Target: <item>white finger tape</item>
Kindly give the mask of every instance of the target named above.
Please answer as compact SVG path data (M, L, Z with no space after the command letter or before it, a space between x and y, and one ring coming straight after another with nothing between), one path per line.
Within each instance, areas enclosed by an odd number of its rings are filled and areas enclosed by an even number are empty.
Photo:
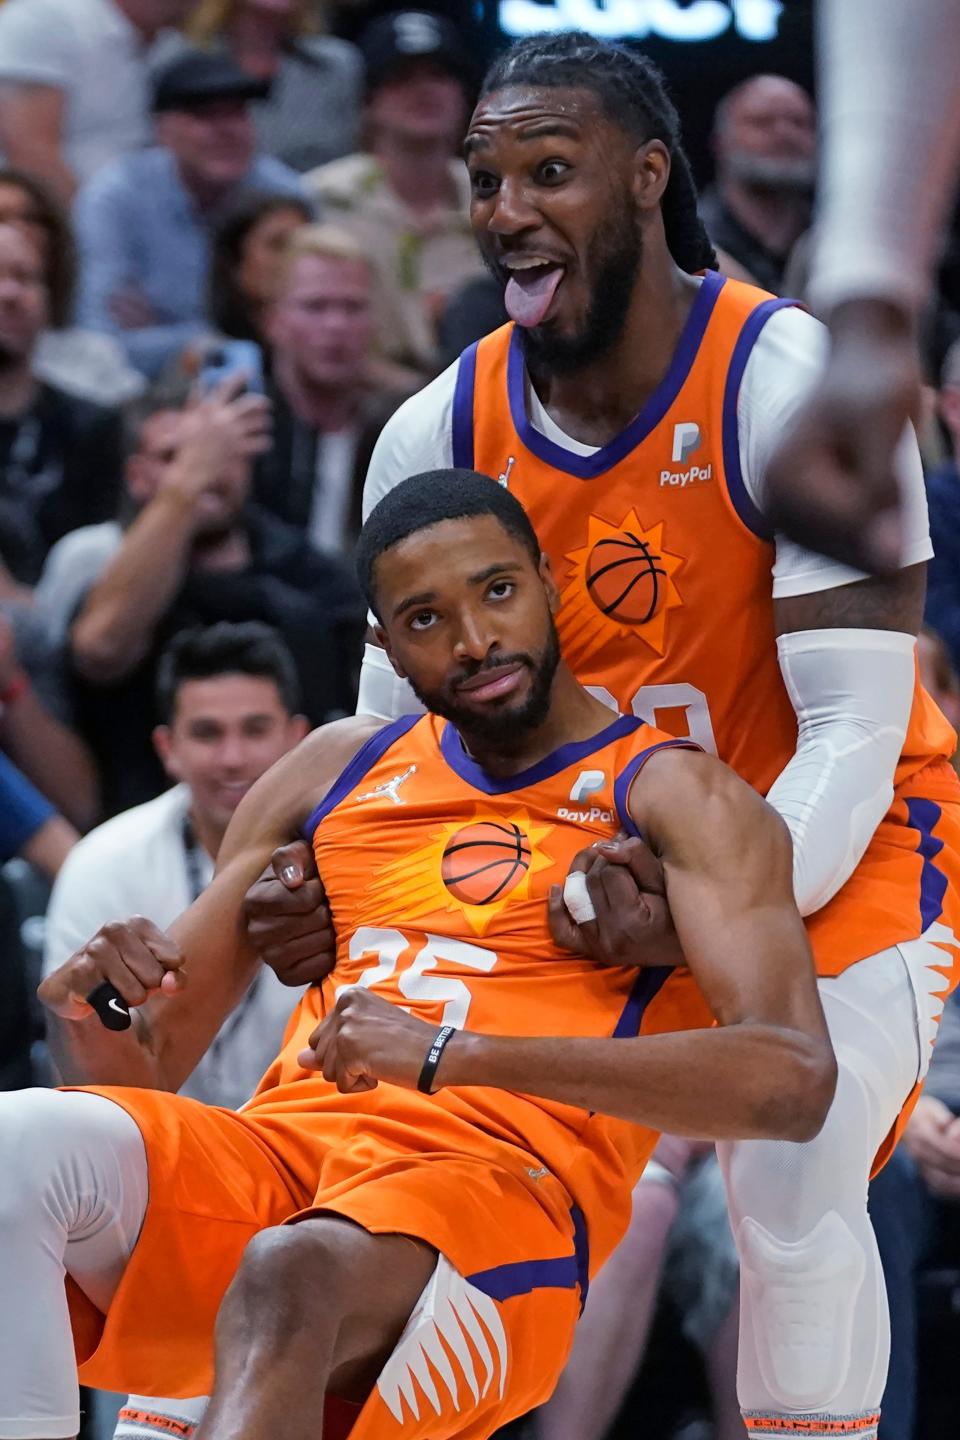
M563 899L568 912L578 925L596 920L596 912L588 891L586 875L578 870L567 875L563 888Z

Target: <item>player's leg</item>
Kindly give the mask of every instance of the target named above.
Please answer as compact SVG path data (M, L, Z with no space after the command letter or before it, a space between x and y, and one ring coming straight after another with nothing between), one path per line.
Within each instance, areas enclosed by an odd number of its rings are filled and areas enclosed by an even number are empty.
M328 1388L345 1400L364 1400L400 1337L438 1262L434 1250L404 1235L373 1235L342 1217L327 1215L268 1230L249 1243L235 1278L223 1300L217 1323L214 1391L198 1434L205 1440L284 1440L300 1440L308 1431L315 1436Z
M801 1434L811 1440L843 1433L874 1440L889 1355L889 1323L882 1269L867 1209L867 1184L873 1160L925 1065L928 1038L918 1036L916 997L905 946L869 958L819 986L839 1068L837 1092L822 1132L810 1143L748 1142L718 1146L741 1263L741 1316L738 1391L750 1436ZM923 966L917 950L913 941L912 963ZM929 945L933 960L944 956Z
M0 1293L5 1299L0 1311L0 1436L7 1440L62 1440L78 1433L79 1415L75 1353L65 1289L67 1272L99 1310L107 1308L139 1235L147 1205L147 1162L141 1131L126 1112L100 1095L37 1090L0 1094Z

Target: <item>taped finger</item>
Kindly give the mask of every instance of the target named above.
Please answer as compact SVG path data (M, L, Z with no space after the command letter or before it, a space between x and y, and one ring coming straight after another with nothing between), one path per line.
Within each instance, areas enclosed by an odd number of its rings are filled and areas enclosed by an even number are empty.
M582 925L596 920L596 911L588 890L587 876L581 871L575 871L568 874L563 884L563 900L567 910L576 923Z

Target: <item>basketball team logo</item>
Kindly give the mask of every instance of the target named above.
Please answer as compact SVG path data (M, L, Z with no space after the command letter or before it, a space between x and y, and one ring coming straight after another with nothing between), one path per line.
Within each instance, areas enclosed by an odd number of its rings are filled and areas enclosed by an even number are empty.
M457 832L445 846L441 866L442 878L449 892L460 902L467 905L488 905L508 896L522 880L529 868L532 851L527 836L515 822L486 821L472 824Z
M647 530L632 509L618 527L591 515L586 545L566 556L570 564L567 581L561 592L562 605L557 624L565 657L574 668L606 642L633 637L640 637L658 656L664 654L667 613L683 603L673 577L684 561L663 546L663 521Z
M464 914L474 933L481 936L504 907L529 896L531 878L555 863L543 846L553 826L533 823L526 811L518 810L510 814L493 817L479 810L471 817L439 826L424 845L390 864L373 877L367 892L371 924L375 921L374 911L382 909L385 922L393 925L418 922L435 915Z

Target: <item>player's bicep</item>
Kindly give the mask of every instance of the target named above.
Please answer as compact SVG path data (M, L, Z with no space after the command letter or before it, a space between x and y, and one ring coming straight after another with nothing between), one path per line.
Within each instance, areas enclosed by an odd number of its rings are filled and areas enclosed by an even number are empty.
M830 629L878 630L916 635L922 621L926 584L926 563L916 563L888 577L868 577L834 588L782 598L775 601L774 612L777 635L806 631Z

